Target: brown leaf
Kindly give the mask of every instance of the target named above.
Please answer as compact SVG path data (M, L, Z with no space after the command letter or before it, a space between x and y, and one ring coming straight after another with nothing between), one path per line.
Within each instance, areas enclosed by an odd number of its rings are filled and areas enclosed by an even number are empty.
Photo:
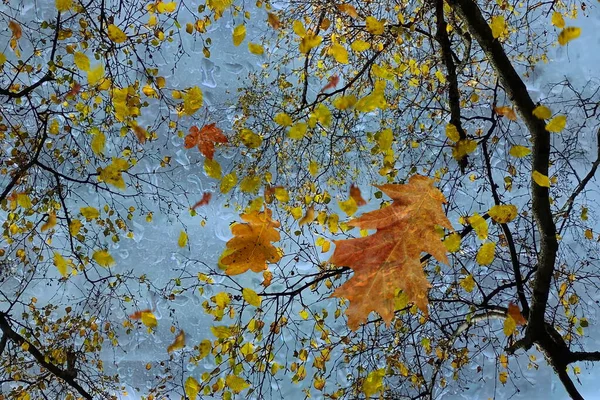
M446 250L436 229L437 224L451 230L451 224L443 212L442 205L446 200L443 194L433 186L433 180L423 176L416 175L411 177L408 184L388 184L377 187L393 199L393 203L387 207L367 213L347 224L364 229L377 229L376 233L363 238L335 241L336 248L330 262L340 266L348 266L354 270L354 276L336 290L331 296L347 298L351 303L346 312L348 319L348 326L355 331L367 318L369 313L375 310L389 326L394 315L396 294L399 289L427 315L427 293L430 286L420 261L421 254L425 251L441 262L448 263Z
M274 29L277 30L281 28L281 23L278 16L276 14L269 12L267 21L270 26Z
M340 78L339 79L338 75L333 75L328 79L328 83L321 89L321 92L323 92L329 89L333 89L339 84Z
M228 143L227 137L223 134L222 130L216 127L216 122L205 126L200 129L196 126L192 126L190 129L190 133L185 137L184 146L187 149L197 146L200 152L208 159L213 160L215 148L215 143Z
M527 322L526 320L521 313L519 307L515 304L511 302L508 306L507 315L512 318L515 322L516 324L521 326L526 324Z
M176 350L182 349L185 345L185 333L182 329L176 337L173 343L168 346L167 350L168 354Z
M498 115L505 116L510 120L513 121L517 121L517 117L515 112L513 108L508 106L503 106L499 107L495 107L494 110Z
M363 198L361 194L361 192L359 188L353 184L352 184L350 188L350 197L353 198L357 205L358 206L362 206L367 204L367 203Z
M211 200L212 194L209 192L205 192L202 197L201 200L194 204L191 208L193 210L201 206L203 206L209 204L210 198Z

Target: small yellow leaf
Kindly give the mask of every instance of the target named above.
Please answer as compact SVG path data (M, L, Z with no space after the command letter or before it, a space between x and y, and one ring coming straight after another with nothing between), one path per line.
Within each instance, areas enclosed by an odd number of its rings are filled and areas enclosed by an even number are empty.
M516 329L516 325L517 326L515 321L512 317L508 316L507 316L504 322L503 331L506 336L510 336L515 333Z
M228 375L225 380L225 384L234 394L238 394L239 393L250 386L244 379L239 377L235 375Z
M220 189L221 193L225 194L227 193L235 187L237 183L237 175L234 171L232 173L225 175L222 180L220 185Z
M262 143L263 138L252 131L248 129L242 129L239 135L240 140L241 140L244 145L245 146L252 149L260 147Z
M376 35L380 35L384 34L385 20L379 20L372 16L368 16L365 21L366 25L366 30L370 33Z
M359 52L363 52L371 48L371 44L368 42L361 40L354 40L356 41L352 42L350 46L353 51L359 53Z
M41 232L44 232L48 230L53 228L57 223L56 212L52 211L48 214L48 218L47 220L41 227Z
M182 97L184 102L183 103L183 112L188 115L192 115L202 107L203 103L203 94L200 88L195 86L188 89Z
M477 253L476 260L478 264L483 266L490 265L493 261L495 257L495 243L491 242L487 242L482 245Z
M240 183L240 190L245 193L256 194L258 191L260 187L261 182L261 178L255 175L251 175L249 176L244 177Z
M532 113L536 118L541 119L547 119L551 118L552 113L550 109L548 107L541 105L539 105L534 109Z
M355 105L357 101L357 99L355 95L349 95L345 96L342 96L338 97L333 100L333 105L336 109L341 110L345 110Z
M358 208L357 204L354 198L350 197L348 200L344 201L338 201L338 205L340 206L341 210L349 216L351 216L355 214Z
M85 71L90 71L91 66L89 58L83 53L79 52L75 52L74 55L74 62L75 64L80 70Z
M178 246L182 248L186 246L188 242L188 236L186 232L182 230L180 233L178 240Z
M220 165L217 161L213 159L205 158L204 163L204 170L209 177L216 179L221 179L222 174Z
M94 208L95 207L87 206L89 207L84 207L80 208L80 212L87 221L98 218L100 214L98 209Z
M469 293L473 291L476 285L472 275L470 273L468 276L460 280L460 285L465 291Z
M318 173L319 168L319 164L316 161L312 160L309 162L309 166L308 168L309 172L313 177L317 175Z
M491 24L490 23L491 26L492 34L495 39L501 37L507 29L507 25L504 16L500 15L501 16L496 16L492 17Z
M494 110L498 115L505 116L510 120L513 121L517 121L517 117L515 112L513 108L508 106L502 106L498 107L495 107Z
M93 68L88 71L87 70L87 74L88 84L92 86L93 86L100 82L100 81L104 76L104 68L102 64L98 64Z
M499 380L503 385L506 384L508 377L508 373L505 371L503 371L499 373ZM509 336L508 334L507 336ZM506 326L506 323L505 324ZM506 330L505 331L506 333Z
M242 43L246 36L246 29L245 25L239 25L234 28L233 33L233 42L234 46L238 46Z
M233 334L232 330L228 327L224 326L211 326L210 329L214 336L221 339L226 339L232 336Z
M65 12L69 10L72 6L73 0L55 0L55 5L57 10L61 12Z
M196 400L200 390L200 384L191 376L186 379L185 383L184 388L185 393L189 400Z
M446 237L443 243L446 248L448 252L453 253L457 252L460 248L461 240L461 235L457 233L453 233Z
M264 53L264 49L261 45L253 43L248 43L248 48L250 52L251 53L257 55L263 55Z
M530 149L524 146L519 145L515 145L510 148L509 153L512 156L517 158L521 158L525 157L531 153Z
M312 205L307 209L307 210L305 215L299 220L299 226L302 226L306 224L311 223L314 219L314 209Z
M262 299L256 292L251 289L247 288L243 288L242 293L242 295L245 301L249 304L255 307L260 307L262 300Z
M166 3L161 1L156 4L156 9L158 13L170 13L174 11L175 11L177 5L176 2L168 2Z
M22 193L18 193L16 198L17 204L21 207L25 209L28 209L32 207L32 203L30 197L26 194Z
M107 250L98 250L93 253L92 257L96 263L103 267L109 267L115 264L115 262L113 258Z
M274 122L281 126L288 127L286 126L291 126L293 123L292 119L289 115L284 112L282 112L277 114L274 118Z
M127 36L126 35L120 28L113 24L110 24L107 29L109 39L115 43L122 43L126 41L127 40Z
M362 389L367 399L383 391L384 387L383 386L383 379L385 375L385 368L383 368L370 372L366 378L364 379Z
M532 177L535 183L543 187L550 187L550 181L548 177L549 176L544 175L537 171L532 172Z
M567 120L567 117L564 115L559 115L551 119L545 127L546 130L550 132L556 133L560 132L565 128Z
M308 310L304 309L299 312L300 317L304 320L307 320L309 316Z
M105 142L106 139L104 134L100 131L99 131L94 135L93 135L91 143L91 148L93 152L97 155L99 155L103 153L104 152Z
M586 229L584 233L586 239L590 240L593 239L593 231L590 229Z
M64 277L68 277L67 270L68 263L67 261L62 255L57 252L54 252L53 262L56 267L61 275Z
M75 220L71 220L69 227L69 231L72 236L76 236L79 232L82 226L83 225L81 221L77 219L73 219Z
M303 138L306 133L307 129L307 124L303 122L299 122L295 124L289 129L288 135L290 138L298 140Z
M199 346L198 356L197 356L200 360L204 358L209 355L212 349L211 341L207 339L205 339L200 342Z
M146 310L141 312L141 318L140 318L143 324L149 328L153 328L152 329L157 327L157 320L155 315L150 311Z
M447 138L451 140L453 142L458 142L460 139L460 135L455 125L449 122L446 126L445 133Z
M476 213L472 216L467 219L469 224L471 225L477 234L478 238L481 240L487 239L488 235L488 225L486 221L483 217Z
M343 46L337 43L334 43L330 48L328 53L339 63L342 64L348 64L349 61L348 58L349 57L348 52Z
M560 45L565 45L572 40L576 39L577 38L581 35L581 28L575 27L565 27L560 33L558 37L558 41Z
M565 27L565 21L561 13L557 11L556 11L552 14L551 21L552 25L553 25L558 28L561 29Z
M496 205L491 208L488 212L491 218L496 222L502 224L507 223L515 219L517 215L518 211L516 206L508 204L510 205Z

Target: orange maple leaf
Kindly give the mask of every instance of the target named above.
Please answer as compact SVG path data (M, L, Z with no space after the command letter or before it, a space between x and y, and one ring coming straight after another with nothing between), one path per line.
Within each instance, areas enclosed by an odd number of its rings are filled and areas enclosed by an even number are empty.
M215 148L215 143L228 143L227 137L223 134L222 130L216 127L216 122L205 126L200 129L196 126L192 126L190 129L190 133L184 138L184 147L187 149L197 146L200 152L208 159L213 160Z
M227 266L226 274L231 275L235 275L243 273L250 269L254 272L260 272L267 269L267 263L275 263L281 259L281 255L277 249L270 243L280 241L280 233L275 229L280 226L280 222L272 220L272 211L266 208L264 212L254 211L240 216L245 223L237 223L232 226L231 230L234 237L226 243L227 249L220 263Z
M517 325L524 326L527 322L527 321L523 316L520 311L519 306L511 302L512 303L509 303L507 311L507 315L513 319Z
M387 207L364 214L360 217L350 221L348 224L363 229L377 229L376 233L363 238L334 241L336 248L330 260L333 264L347 266L354 270L354 276L333 292L332 296L345 298L351 302L347 310L348 325L353 331L366 320L371 310L379 313L388 326L394 315L396 294L399 289L427 315L427 294L430 284L421 265L420 257L423 252L429 253L440 262L448 263L446 250L436 229L436 224L451 230L452 225L443 212L442 205L446 200L443 194L433 186L433 180L423 176L416 175L411 177L408 184L389 184L376 186L393 199L393 203Z
M508 106L502 106L498 107L495 107L494 110L498 115L502 116L506 116L509 120L513 121L517 121L517 116L513 108Z
M205 192L200 200L191 207L192 210L194 210L199 207L202 206L209 204L212 194L209 192Z
M352 184L350 188L350 197L354 199L357 205L358 206L362 206L367 204L367 203L362 196L359 188L353 184Z

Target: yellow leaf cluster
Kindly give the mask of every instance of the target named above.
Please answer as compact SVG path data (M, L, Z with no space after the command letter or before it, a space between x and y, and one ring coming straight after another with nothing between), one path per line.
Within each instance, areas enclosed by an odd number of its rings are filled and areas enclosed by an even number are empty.
M122 190L126 188L125 182L122 176L122 172L128 170L130 166L128 162L121 158L114 157L111 164L101 170L99 175L98 180L114 186Z

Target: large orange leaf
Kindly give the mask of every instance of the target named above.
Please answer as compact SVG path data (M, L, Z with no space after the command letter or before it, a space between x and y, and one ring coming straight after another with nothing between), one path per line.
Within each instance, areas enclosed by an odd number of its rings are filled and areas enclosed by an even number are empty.
M226 243L227 249L225 255L221 260L221 264L228 266L225 272L229 275L235 275L243 273L250 269L255 272L260 272L267 269L267 263L275 263L281 259L281 255L271 242L275 242L280 240L280 233L275 229L280 226L280 222L272 220L272 211L266 208L264 212L254 211L240 216L245 223L238 223L233 225L231 229L234 237Z
M184 147L187 149L197 146L200 152L208 159L213 160L215 148L215 143L227 143L228 139L223 133L221 129L217 128L215 123L210 124L206 125L199 130L197 126L192 126L190 129L190 133L184 138Z
M451 224L443 212L442 205L446 200L443 194L433 186L433 180L423 176L417 175L411 177L408 184L388 184L377 187L393 199L393 203L387 207L367 213L349 222L349 225L365 229L376 229L375 234L362 238L335 241L336 249L330 261L339 266L347 266L353 269L354 276L333 292L332 296L345 298L351 302L346 312L348 319L348 326L354 330L365 321L371 311L376 311L389 326L395 312L395 295L399 289L426 314L428 305L427 294L430 284L421 266L420 257L423 252L428 253L441 262L448 263L446 250L436 229L436 224L451 230Z

